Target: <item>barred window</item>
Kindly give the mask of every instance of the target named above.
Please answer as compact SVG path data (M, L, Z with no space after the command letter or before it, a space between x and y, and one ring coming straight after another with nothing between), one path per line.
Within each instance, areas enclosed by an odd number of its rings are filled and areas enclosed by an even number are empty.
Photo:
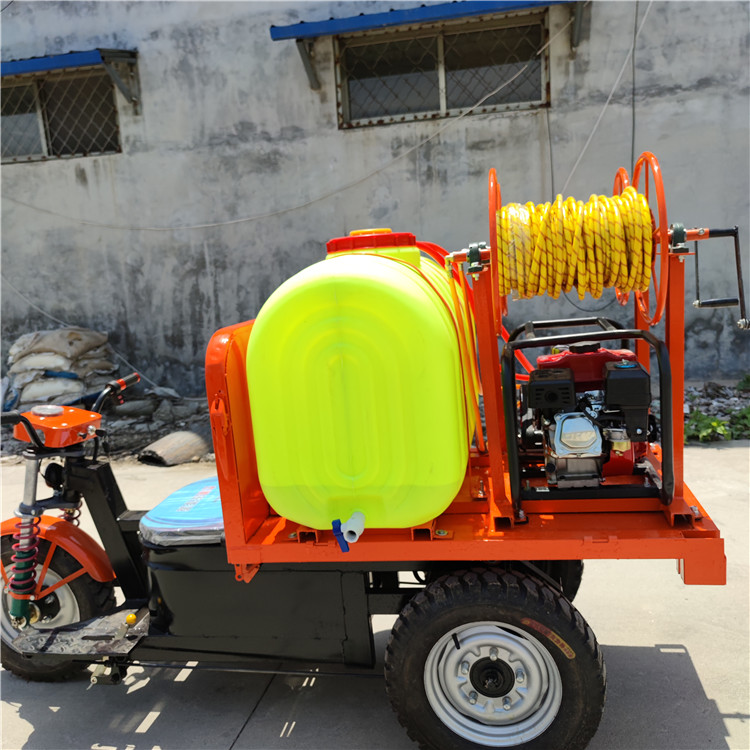
M100 66L72 71L48 72L41 75L11 77L2 81L2 159L3 163L77 156L85 156L121 152L120 136L114 88L111 78Z
M336 38L337 83L339 127L354 127L458 115L470 108L507 81L512 81L484 101L476 112L537 107L546 103L547 52L539 53L546 35L546 14L537 14L486 22L482 22L405 32L379 32Z

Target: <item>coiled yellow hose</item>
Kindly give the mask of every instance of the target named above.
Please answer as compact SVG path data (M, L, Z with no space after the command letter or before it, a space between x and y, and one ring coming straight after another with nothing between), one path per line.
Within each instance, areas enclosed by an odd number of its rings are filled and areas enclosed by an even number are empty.
M622 292L648 290L651 278L652 252L652 220L647 198L628 186L619 196L592 195L586 203L558 195L554 202L536 205L532 203L504 205L497 213L498 261L498 280L501 296L515 292L520 298L529 298L546 293L554 298L576 286L580 300L587 293L598 299L605 287L615 287Z

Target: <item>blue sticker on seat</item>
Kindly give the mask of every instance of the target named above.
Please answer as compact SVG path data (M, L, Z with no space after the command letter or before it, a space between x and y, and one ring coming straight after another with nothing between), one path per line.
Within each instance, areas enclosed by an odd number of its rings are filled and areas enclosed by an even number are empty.
M144 516L140 522L140 531L144 541L164 546L177 546L187 544L197 544L218 543L222 541L224 527L218 479L217 477L211 477L185 486L170 495Z

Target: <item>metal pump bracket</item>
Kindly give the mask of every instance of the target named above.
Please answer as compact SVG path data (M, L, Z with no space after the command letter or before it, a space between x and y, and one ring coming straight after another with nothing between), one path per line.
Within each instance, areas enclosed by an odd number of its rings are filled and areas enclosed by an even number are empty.
M670 251L675 254L687 254L689 249L686 243L687 233L683 224L679 223L670 224L671 236L671 242Z

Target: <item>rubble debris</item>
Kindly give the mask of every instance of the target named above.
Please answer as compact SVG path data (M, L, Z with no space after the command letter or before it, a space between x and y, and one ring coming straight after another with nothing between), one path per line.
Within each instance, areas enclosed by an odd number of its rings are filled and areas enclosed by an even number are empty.
M733 413L750 406L750 392L744 391L732 386L723 385L709 381L700 388L689 386L685 388L685 401L688 408L687 413L698 411L721 420L729 419Z
M199 460L212 450L210 428L206 424L203 429L199 428L195 431L184 430L173 432L152 443L139 453L138 459L143 463L165 466L171 466Z
M157 408L158 402L151 398L137 398L125 400L122 404L116 405L113 409L114 414L118 417L128 418L149 417L153 415Z

